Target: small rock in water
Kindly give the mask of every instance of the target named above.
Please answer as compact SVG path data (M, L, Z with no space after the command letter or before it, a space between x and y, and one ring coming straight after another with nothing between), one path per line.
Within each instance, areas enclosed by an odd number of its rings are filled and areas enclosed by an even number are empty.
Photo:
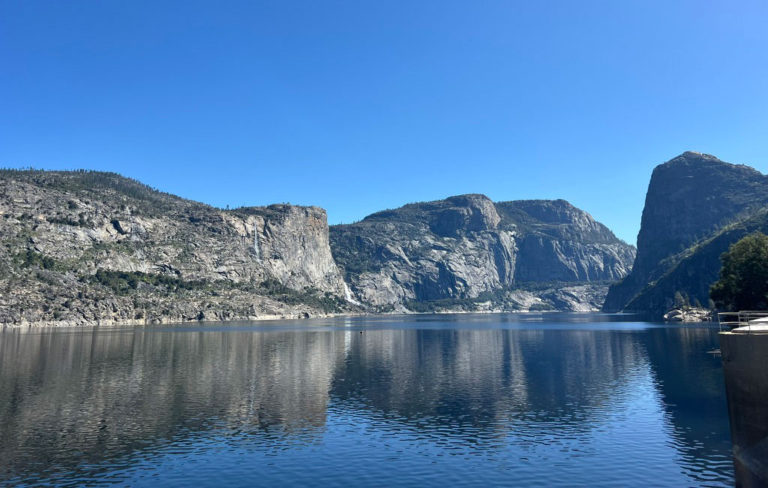
M710 322L713 318L713 312L709 309L693 307L688 308L680 308L671 310L662 316L666 322L682 322L686 323L691 322Z

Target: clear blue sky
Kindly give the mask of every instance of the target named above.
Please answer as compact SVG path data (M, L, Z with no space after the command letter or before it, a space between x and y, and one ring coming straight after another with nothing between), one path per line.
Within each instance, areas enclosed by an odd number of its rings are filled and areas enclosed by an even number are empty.
M590 212L628 242L634 243L652 167L688 149L705 152L768 171L768 1L750 1L380 1L118 1L0 0L0 166L58 169L88 168L120 172L168 192L223 207L288 202L326 207L331 223L355 221L376 210L468 192L484 193L495 200L561 197Z

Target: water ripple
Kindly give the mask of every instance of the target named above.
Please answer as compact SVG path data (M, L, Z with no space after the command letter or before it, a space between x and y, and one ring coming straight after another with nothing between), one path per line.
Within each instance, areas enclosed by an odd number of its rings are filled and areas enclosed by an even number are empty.
M573 321L523 323L504 316L470 317L466 320L377 322L360 334L365 318L336 327L332 322L321 326L110 329L74 332L54 330L0 332L0 485L249 486L315 485L330 486L510 486L606 486L629 485L670 486L732 486L733 478L727 417L720 366L707 355L715 331L705 328L676 329L637 324Z

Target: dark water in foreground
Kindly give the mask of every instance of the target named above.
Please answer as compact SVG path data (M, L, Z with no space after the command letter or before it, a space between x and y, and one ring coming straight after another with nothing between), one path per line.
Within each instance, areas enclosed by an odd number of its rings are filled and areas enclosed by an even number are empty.
M720 360L706 352L717 347L717 328L661 326L614 316L548 314L544 315L473 315L366 318L218 326L151 327L134 329L29 329L0 331L0 484L175 486L353 486L488 486L729 486L733 484L730 436Z

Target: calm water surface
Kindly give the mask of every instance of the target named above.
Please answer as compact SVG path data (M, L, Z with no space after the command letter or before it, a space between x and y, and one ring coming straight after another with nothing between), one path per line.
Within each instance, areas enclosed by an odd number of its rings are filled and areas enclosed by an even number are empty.
M112 329L8 329L0 332L0 485L257 486L313 485L318 486L578 486L733 486L733 478L727 409L720 360L706 352L717 347L717 328L669 326L629 321L628 317L575 314L472 315L354 318L294 322Z

